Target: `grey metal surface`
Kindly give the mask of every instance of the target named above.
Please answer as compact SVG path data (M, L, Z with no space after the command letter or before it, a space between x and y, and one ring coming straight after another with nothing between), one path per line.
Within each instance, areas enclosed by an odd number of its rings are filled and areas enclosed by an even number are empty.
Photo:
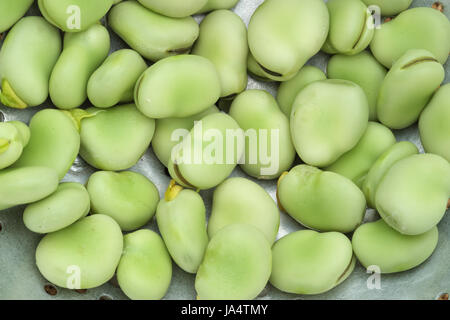
M285 294L268 285L258 299L434 299L442 293L450 291L450 215L449 211L439 225L439 242L436 250L430 259L415 269L406 272L381 276L381 289L368 289L367 282L369 275L359 263L352 274L344 283L324 294L312 296ZM0 212L0 222L2 226L0 233L0 299L98 299L103 296L115 299L127 299L113 280L99 288L91 289L84 293L58 288L58 292L54 297L47 294L43 287L49 283L40 274L35 265L34 256L36 247L42 236L27 230L22 221L23 206ZM142 173L154 182L162 196L171 178L165 174L165 168L157 159L150 148L140 161L131 170ZM173 280L165 299L195 299L194 276L184 272L174 264ZM77 159L64 180L84 183L95 170L86 164L81 158ZM25 110L13 110L0 105L0 111L4 116L4 121L13 120L28 121L41 107ZM234 10L247 24L253 12L264 0L241 0ZM397 140L409 140L423 150L416 126L395 132ZM286 214L281 212L281 223L278 237L303 228ZM275 95L277 87L275 83L261 83L250 78L248 88L264 89ZM320 53L308 62L325 70L328 56ZM264 187L275 200L276 181L259 181L252 179ZM112 52L125 46L123 42L111 31ZM201 193L206 205L208 216L211 208L212 189ZM412 6L432 6L433 0L415 0ZM450 0L441 0L445 7L445 14L450 18ZM368 210L365 220L374 220L377 214L372 210ZM446 84L450 79L450 64L446 62ZM238 168L233 172L233 176L247 176ZM157 231L154 218L146 227ZM35 5L28 14L36 15L40 13ZM47 102L42 107L51 107L51 103ZM198 22L203 17L197 17Z

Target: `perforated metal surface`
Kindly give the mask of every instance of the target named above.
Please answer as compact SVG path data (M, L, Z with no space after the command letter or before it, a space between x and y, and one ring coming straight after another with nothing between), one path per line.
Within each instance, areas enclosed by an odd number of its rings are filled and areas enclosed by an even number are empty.
M336 288L324 294L313 296L299 296L283 293L268 285L259 298L264 299L434 299L442 293L450 291L450 215L449 211L439 225L440 236L438 246L431 258L415 269L401 273L381 276L381 290L369 290L366 284L369 275L359 263L350 277ZM0 212L0 299L127 299L113 280L103 286L80 293L75 291L58 288L56 295L50 295L44 288L48 283L40 274L35 265L34 256L36 247L42 236L33 233L26 229L22 221L23 206ZM162 196L170 180L166 174L164 166L160 163L150 149L132 170L144 174L154 182ZM165 299L195 299L194 281L196 276L181 271L174 263L174 271L171 285ZM95 170L86 164L81 158L77 159L64 180L84 183ZM0 105L0 121L17 120L28 121L41 107L26 110L13 110ZM234 10L247 24L253 12L264 0L241 0ZM278 237L303 228L283 212L281 213L281 223ZM398 140L408 140L416 144L423 151L416 126L395 133ZM262 83L249 78L248 88L264 89L275 95L277 86L273 83ZM320 53L308 62L324 70L329 56ZM265 188L275 200L276 181L259 181L252 179ZM111 31L112 51L125 47L123 42ZM211 208L212 190L200 192L206 204L208 216ZM415 0L412 6L431 6L434 1L426 0ZM441 0L445 7L445 14L450 18L450 0ZM366 220L376 219L376 213L372 210L368 210ZM145 227L157 231L155 219ZM446 67L446 83L450 78L450 69L448 61ZM246 176L239 168L233 172L233 176ZM32 15L40 14L34 5L28 14ZM51 107L51 103L47 102L42 107Z

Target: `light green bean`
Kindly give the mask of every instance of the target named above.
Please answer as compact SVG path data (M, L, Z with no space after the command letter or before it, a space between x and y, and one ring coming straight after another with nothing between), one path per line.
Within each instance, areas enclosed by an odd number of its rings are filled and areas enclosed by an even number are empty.
M84 186L78 183L63 183L58 186L57 190L46 198L28 205L24 210L23 219L25 226L30 230L37 233L48 233L57 231L67 227L81 218L86 216L89 212L90 206L89 194Z
M95 107L102 108L107 108L112 107L120 103L133 102L134 89L136 82L143 72L147 69L147 65L143 58L135 51L130 49L123 49L113 52L96 71L90 76L87 86L87 95L90 101Z
M123 238L119 225L111 218L104 215L95 215L86 217L63 229L43 236L36 249L36 265L43 276L52 283L62 288L79 289L88 289L100 286L108 281L113 277L121 256L123 248Z
M163 298L169 287L172 276L172 262L163 241L159 235L152 231L148 230L139 230L124 236L124 251L117 270L117 277L120 287L129 298L137 300L157 300Z
M49 91L49 80L51 72L61 52L61 40L58 30L41 17L33 16L23 18L17 22L7 35L0 50L0 75L1 83L0 102L6 106L14 108L22 109L39 105L47 99Z
M118 34L128 45L149 60L156 61L167 57L184 53L188 53L199 34L199 27L196 21L192 17L178 18L171 18L146 9L136 1L126 1L113 7L109 14L108 22L114 32ZM152 33L147 31L152 29Z
M129 171L118 172L98 171L91 175L86 186L90 196L91 202L92 214L103 214L112 217L124 231L131 231L141 227L148 223L155 213L157 205L159 201L159 193L156 187L151 181L141 174Z
M170 254L179 267L187 272L195 274L202 262L209 239L206 228L206 209L203 201L200 195L193 190L185 189L178 185L172 180L163 198L158 205L156 215L158 227Z

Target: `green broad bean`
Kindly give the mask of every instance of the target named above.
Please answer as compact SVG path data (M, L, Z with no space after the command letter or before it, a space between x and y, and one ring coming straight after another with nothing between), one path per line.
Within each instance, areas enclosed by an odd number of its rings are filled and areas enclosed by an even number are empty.
M395 129L402 129L411 125L417 121L422 111L440 85L445 77L445 71L443 67L435 58L431 53L425 50L410 50L397 60L387 74L381 86L377 102L377 112L380 122L389 127Z
M123 248L123 237L120 228L112 218L104 215L93 215L81 219L68 227L44 236L39 243L36 250L36 264L41 274L50 282L62 288L77 289L88 289L100 286L108 281L113 277L121 256Z
M323 293L330 290L340 284L351 274L354 268L356 259L354 259L350 240L341 233L335 232L320 233L310 230L302 230L291 233L277 241L272 248L273 262L270 283L277 288L282 291L290 293L311 295Z
M324 167L330 165L347 152L354 148L364 133L368 125L369 111L367 99L363 90L357 85L347 80L325 80L311 83L298 94L294 102L290 119L291 133L294 145L299 156L307 164L320 167Z
M366 203L364 195L352 181L345 177L333 172L323 171L314 167L303 165L298 165L282 176L279 181L277 193L280 207L298 222L309 228L322 231L337 231L345 233L353 231L362 221L366 207Z
M200 113L215 104L219 97L221 92L220 79L216 69L212 62L203 57L192 55L181 55L179 56L169 57L159 61L146 70L137 82L134 95L137 108L145 115L151 118L186 117Z
M401 13L393 20L383 24L375 32L374 38L370 45L370 49L377 60L385 66L390 69L395 62L409 50L414 49L424 49L432 53L435 58L442 64L446 63L450 49L450 23L447 17L442 13L435 9L423 7L408 9Z
M279 108L275 99L268 92L261 90L247 90L236 97L231 106L229 113L246 133L245 142L245 160L240 165L244 172L253 177L260 179L273 179L279 177L283 171L289 170L295 158L296 153L291 138L289 124L289 120ZM266 149L265 154L262 149Z
M381 11L380 13L384 16L391 16L396 15L407 9L408 9L412 2L412 0L361 0L368 6L372 6L374 5L379 7Z
M143 58L135 51L130 49L123 49L113 52L96 71L90 76L87 86L87 95L90 101L95 107L102 108L107 108L112 107L120 103L132 102L134 98L134 88L137 81L143 72L147 69L147 65Z
M172 277L172 263L164 243L160 236L151 230L139 230L124 236L124 251L117 270L117 278L120 287L123 291L130 299L139 300L158 300L164 297L169 287Z
M170 160L173 148L179 143L173 135L176 133L176 130L186 130L186 134L193 128L195 122L200 120L207 115L215 113L219 113L219 109L216 106L212 106L201 113L188 117L182 118L165 118L156 120L156 127L153 139L152 140L152 147L155 154L164 166L168 167L169 161Z
M291 114L293 104L298 93L309 84L316 81L322 80L326 80L326 76L323 71L316 67L307 65L300 69L298 73L291 79L287 81L282 82L279 87L277 93L277 101L280 108L285 115L289 118Z
M19 19L23 17L28 10L32 4L34 0L0 0L0 33L4 32L14 25Z
M327 5L330 16L330 24L328 38L322 50L330 54L339 53L349 55L357 54L366 49L370 43L374 35L375 28L372 15L365 4L359 0L328 0Z
M118 34L129 46L138 52L144 57L152 61L156 61L171 56L189 52L193 44L198 37L199 33L199 27L196 21L191 17L186 17L181 19L171 18L149 10L144 7L135 1L126 1L113 7L109 14L108 22L114 32ZM152 29L152 33L147 31Z
M202 56L210 60L215 66L218 72L222 88L221 97L228 98L232 98L237 94L245 90L247 83L247 60L248 54L247 31L245 24L238 15L228 10L217 10L207 15L200 25L200 34L191 54Z
M86 30L100 20L109 10L116 0L47 0L37 0L39 8L42 14L49 22L65 32L78 32Z
M422 113L419 120L419 130L422 143L426 151L431 153L438 154L450 162L450 125L449 127L450 119L450 84L446 84L437 91L432 99Z
M85 187L78 183L61 183L58 187L56 191L47 197L41 200L28 205L24 210L23 219L25 226L30 230L34 232L43 234L57 231L69 226L78 220L86 216L90 210L90 202L89 195Z
M0 171L0 210L7 209L19 205L31 203L43 199L55 191L58 185L58 176L56 171L50 168L45 167L29 166L30 167L16 168L8 168Z
M195 13L198 14L209 12L215 10L226 9L230 9L234 7L239 1L240 0L208 0L206 4L198 11Z
M239 224L235 224L224 228L217 233L210 241L207 248L205 256L196 276L195 285L199 300L214 300L221 299L246 300L256 298L261 291L265 288L271 273L272 265L272 257L270 245L261 231L250 225Z
M138 0L142 5L149 9L158 13L169 17L180 18L189 16L194 14L203 8L207 4L208 0L184 0L181 2L178 0Z
M80 147L80 136L75 125L65 112L53 109L44 109L33 116L30 123L30 127L31 137L20 158L14 163L13 167L42 166L52 168L58 173L59 179L62 179L69 170L78 154Z
M6 106L19 109L36 106L42 104L47 99L49 92L49 79L53 68L61 52L61 40L58 30L41 17L33 16L23 18L17 22L7 35L0 50L0 77L1 83L0 102Z
M450 163L442 157L432 154L420 154L410 156L397 162L389 169L380 182L376 191L375 202L377 210L386 223L399 232L408 235L417 235L428 231L438 224L446 212L448 200L450 197Z
M412 143L408 141L403 141L394 144L379 156L370 169L363 183L362 188L366 198L368 206L375 209L375 200L376 190L381 180L389 169L398 161L411 155L420 153L416 146Z
M114 219L119 225L123 231L130 231L138 229L148 223L155 213L157 205L159 201L159 193L156 187L151 181L141 174L130 171L117 172L105 171L98 171L90 176L86 187L90 197L91 208L92 214L102 214L107 215Z
M381 273L392 273L405 271L413 268L421 264L431 256L437 245L438 239L438 230L436 226L424 233L416 235L404 235L389 227L384 220L380 219L378 221L361 225L354 233L352 239L352 243L355 254L363 266L367 268L374 265L380 268Z
M177 183L185 187L202 190L212 188L218 185L222 182L229 176L236 166L244 151L244 146L238 141L245 141L242 130L234 119L225 113L217 113L208 115L195 124L189 135L184 137L182 141L176 146L168 165L168 169L171 176ZM228 148L228 144L233 145L233 149Z
M211 239L223 228L233 224L249 224L259 229L265 236L270 245L275 241L278 232L280 221L280 214L275 202L265 190L257 184L250 180L237 177L228 179L218 186L214 192L212 210L208 225L208 234Z
M178 185L172 180L165 194L165 197L159 202L156 213L156 217L159 230L170 254L180 268L189 273L196 273L203 259L209 240L206 227L206 209L203 201L201 197L197 192L188 189L184 189Z
M369 107L369 119L373 121L377 120L376 108L379 91L387 72L384 66L379 63L368 51L364 51L358 54L350 56L344 55L335 55L330 58L327 68L327 74L330 79L341 79L351 81L359 85L364 91L368 99Z
M8 122L0 122L0 170L10 166L18 160L22 153L24 147L28 144L30 137L30 131L27 125L22 122L18 121L10 121Z
M346 177L353 181L358 187L361 187L370 169L379 156L396 143L395 137L391 130L383 125L376 122L369 122L368 127L362 137L354 148L343 155L335 162L326 168L327 171L331 171L337 173Z
M155 121L142 115L137 109L134 104L128 104L106 109L90 108L85 111L77 109L71 114L74 118L78 117L81 141L80 154L82 158L92 166L100 170L113 171L125 170L136 164L149 147L155 130Z
M54 105L61 109L71 109L76 108L83 104L87 97L87 89L88 81L90 77L106 58L110 49L110 37L107 29L99 24L95 24L84 31L76 33L66 33L64 37L64 48L53 70L50 78L49 89L50 97Z
M259 73L270 79L280 81L290 80L308 60L319 51L326 39L329 27L329 15L325 3L321 0L266 0L255 11L248 26L248 37L249 47L259 69Z

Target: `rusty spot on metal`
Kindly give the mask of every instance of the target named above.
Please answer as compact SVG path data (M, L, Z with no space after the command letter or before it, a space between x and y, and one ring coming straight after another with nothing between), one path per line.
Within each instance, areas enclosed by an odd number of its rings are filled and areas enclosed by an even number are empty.
M57 291L56 287L50 284L48 284L44 286L44 291L45 289L46 293L52 296L55 296L56 295L58 291Z

